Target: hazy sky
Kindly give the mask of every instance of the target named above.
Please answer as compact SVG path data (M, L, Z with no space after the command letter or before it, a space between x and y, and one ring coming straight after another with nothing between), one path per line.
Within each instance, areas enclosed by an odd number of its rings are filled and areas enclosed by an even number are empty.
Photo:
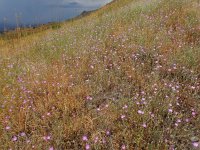
M85 10L90 10L95 9L111 1L112 0L0 0L0 24L4 23L2 22L7 22L7 24L16 24L16 16L20 16L19 17L18 21L24 24L29 24L44 23L52 21L55 21L67 19L76 16Z

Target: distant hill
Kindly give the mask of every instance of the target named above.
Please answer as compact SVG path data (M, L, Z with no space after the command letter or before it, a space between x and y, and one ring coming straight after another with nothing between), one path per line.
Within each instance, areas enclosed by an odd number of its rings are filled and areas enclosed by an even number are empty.
M96 10L92 10L90 11L84 11L79 15L76 17L75 18L75 19L84 17L92 13L93 12L97 11Z
M4 32L4 31L6 28L6 31L11 30L12 30L16 27L14 25L8 24L5 25L5 29L4 30L4 24L2 23L0 23L0 32Z
M18 28L13 27L15 26L8 26L10 27L6 29L6 32L5 32L3 27L0 32L2 34L2 38L4 39L8 39L12 40L17 39L19 38L28 36L33 34L42 32L49 29L53 29L54 30L60 28L62 24L61 22L58 23L54 22L50 22L46 24L35 25L37 24L29 26L27 26L29 25Z
M3 24L0 23L0 32L2 32L4 28Z

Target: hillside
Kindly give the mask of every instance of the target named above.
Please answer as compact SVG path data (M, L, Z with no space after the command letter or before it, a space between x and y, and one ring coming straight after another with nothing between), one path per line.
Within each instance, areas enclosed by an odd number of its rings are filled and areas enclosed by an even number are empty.
M171 150L175 149L179 150L200 149L200 28L200 5L198 0L116 0L102 8L83 17L63 23L59 28L42 31L37 33L10 39L0 37L0 149L21 149L25 150L34 149L61 150L75 149L79 150L83 149L124 150Z

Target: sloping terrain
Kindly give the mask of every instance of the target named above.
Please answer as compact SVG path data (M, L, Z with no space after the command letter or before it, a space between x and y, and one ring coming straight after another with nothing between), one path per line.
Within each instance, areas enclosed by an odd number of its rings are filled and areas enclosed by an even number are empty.
M144 150L148 149L169 150L176 149L180 150L199 149L200 145L200 49L200 5L198 0L116 0L97 11L79 19L68 22L59 29L51 30L39 35L34 35L24 38L13 45L9 43L0 50L0 149L47 149L51 150L76 149L117 149Z

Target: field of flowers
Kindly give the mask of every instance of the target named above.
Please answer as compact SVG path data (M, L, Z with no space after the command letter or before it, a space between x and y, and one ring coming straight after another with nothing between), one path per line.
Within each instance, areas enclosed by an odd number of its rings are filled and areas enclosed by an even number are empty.
M7 150L80 150L84 149L109 150L200 150L200 10L200 4L198 0L116 0L97 11L79 19L66 22L60 29L46 31L36 35L31 35L13 43L4 41L0 48L0 150Z

